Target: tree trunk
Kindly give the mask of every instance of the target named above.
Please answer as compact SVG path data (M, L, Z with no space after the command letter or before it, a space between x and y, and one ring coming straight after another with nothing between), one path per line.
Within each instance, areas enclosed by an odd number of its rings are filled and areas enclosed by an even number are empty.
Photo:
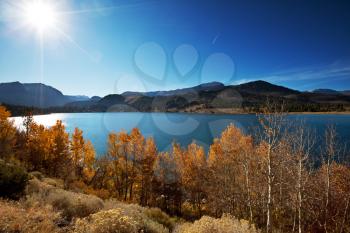
M300 233L302 232L301 225L301 216L302 200L301 186L302 172L302 160L303 159L299 158L299 162L298 179L298 233Z
M272 187L271 189L272 183L272 179L271 162L271 146L269 143L267 155L268 163L268 189L267 206L267 216L266 227L266 231L267 233L271 232L271 197Z

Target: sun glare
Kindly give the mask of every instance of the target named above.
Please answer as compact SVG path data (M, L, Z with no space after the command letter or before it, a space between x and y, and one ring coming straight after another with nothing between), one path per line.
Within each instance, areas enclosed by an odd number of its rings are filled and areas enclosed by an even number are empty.
M50 2L42 0L37 0L39 1L32 1L27 3L24 8L24 16L26 23L41 33L55 26L57 22L57 15L53 5Z

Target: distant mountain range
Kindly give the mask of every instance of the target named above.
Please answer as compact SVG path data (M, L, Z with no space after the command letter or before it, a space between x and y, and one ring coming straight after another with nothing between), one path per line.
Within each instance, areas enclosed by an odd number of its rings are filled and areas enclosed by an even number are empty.
M329 94L337 94L350 95L350 90L341 91L337 91L332 89L317 89L312 92L314 93Z
M320 89L310 92L303 92L276 85L263 81L256 81L237 85L232 85L226 86L219 82L207 83L188 88L166 91L138 92L125 92L121 94L114 94L108 95L102 98L97 96L90 98L86 96L70 96L64 95L58 90L52 87L41 84L24 84L17 82L0 84L0 102L8 105L29 106L40 108L51 108L50 111L65 112L132 111L152 112L150 111L173 112L251 112L258 111L268 98L285 103L289 111L342 111L347 110L350 106L350 91L343 91L343 92L327 89Z
M0 83L0 102L12 105L29 106L43 108L52 107L63 106L68 103L76 101L85 101L91 99L86 96L72 96L64 95L58 90L50 86L38 83L33 83L23 84L19 82L12 82L10 83Z

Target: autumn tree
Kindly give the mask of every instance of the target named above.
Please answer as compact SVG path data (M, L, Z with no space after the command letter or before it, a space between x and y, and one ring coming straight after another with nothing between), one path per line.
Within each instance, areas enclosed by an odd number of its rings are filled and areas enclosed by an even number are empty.
M182 149L175 146L173 150L175 153L175 158L178 164L179 170L180 168L181 182L185 196L188 200L193 206L196 213L196 217L202 217L202 205L206 198L205 186L202 184L206 184L207 174L207 165L206 156L203 147L199 146L193 142L186 149Z
M174 156L174 153L162 152L157 155L157 158L155 163L154 174L154 178L152 184L153 199L152 201L154 205L171 214L182 215L182 210L181 210L183 199L182 194L183 196L182 190L180 170Z
M69 134L65 131L65 127L62 122L63 121L58 120L54 126L49 129L50 147L49 158L49 170L50 174L56 177L60 177L67 181L72 178L72 168L74 168L72 165L69 148Z
M107 160L111 163L106 166L106 172L111 179L112 179L114 188L117 192L117 194L119 198L123 195L124 189L123 190L122 169L121 165L122 167L120 156L120 150L123 149L126 153L126 149L120 147L119 139L118 138L118 134L114 133L110 133L108 136L107 152L107 156L106 160Z
M153 138L148 138L145 142L143 151L142 155L138 160L139 173L140 193L140 202L139 200L140 205L145 206L149 205L149 202L151 198L152 192L152 183L154 175L155 165L158 153L156 145Z
M82 130L75 128L74 132L73 132L70 144L71 156L73 164L75 168L75 171L77 176L81 176L82 175L83 165L83 159L85 147L85 143ZM86 148L89 149L91 148Z
M4 107L0 105L0 158L3 159L7 160L11 158L14 154L14 147L16 140L15 136L16 134L16 129L13 125L13 122L8 118L12 115Z
M37 124L33 122L28 127L26 143L23 149L25 152L25 162L29 170L33 170L40 171L46 173L50 173L52 167L51 154L52 143L50 131L43 126Z
M84 141L83 154L83 164L82 169L83 179L86 183L90 184L90 183L95 175L96 171L94 166L96 158L96 153L91 141L86 141L85 143Z
M208 187L209 203L211 207L219 217L223 213L230 213L242 217L246 217L252 221L253 217L253 212L254 206L252 198L254 191L253 186L254 182L259 179L255 175L259 175L259 160L255 153L252 138L249 136L245 136L238 128L233 125L229 125L219 138L215 139L209 150L208 164L209 168L209 176ZM220 198L216 197L219 189Z

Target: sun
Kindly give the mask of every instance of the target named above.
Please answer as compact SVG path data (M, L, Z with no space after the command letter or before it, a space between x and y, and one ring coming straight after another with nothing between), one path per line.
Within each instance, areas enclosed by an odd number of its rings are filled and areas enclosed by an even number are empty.
M35 1L31 1L27 2L23 8L23 11L25 23L40 33L44 33L46 31L55 27L58 22L57 13L55 8L52 2L43 0L33 0Z

